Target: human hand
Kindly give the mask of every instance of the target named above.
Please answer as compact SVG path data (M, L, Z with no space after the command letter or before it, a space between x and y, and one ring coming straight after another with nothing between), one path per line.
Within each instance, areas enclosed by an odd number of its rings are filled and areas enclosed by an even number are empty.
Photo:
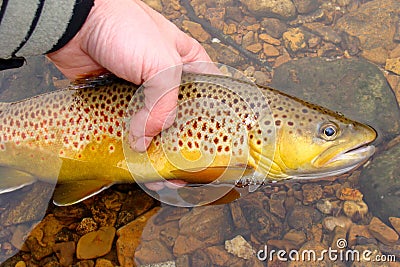
M173 24L158 13L139 0L122 0L118 1L106 0L95 0L95 4L83 26L74 38L62 48L48 55L49 59L70 79L76 79L79 75L107 70L122 78L137 84L145 83L145 107L134 115L131 121L129 140L132 148L140 152L144 152L154 136L172 124L174 119L179 85L182 71L215 73L219 71L211 64L183 64L199 61L212 62L203 48L198 42L181 31ZM164 75L155 76L158 72L170 68Z

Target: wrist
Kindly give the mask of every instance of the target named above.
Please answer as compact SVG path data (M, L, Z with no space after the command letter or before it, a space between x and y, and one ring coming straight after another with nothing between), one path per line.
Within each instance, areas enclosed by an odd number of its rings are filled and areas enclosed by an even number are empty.
M87 0L83 1L76 1L71 18L66 29L64 33L58 41L48 53L53 52L65 46L68 42L72 40L82 27L90 13L93 8L94 2L93 0Z

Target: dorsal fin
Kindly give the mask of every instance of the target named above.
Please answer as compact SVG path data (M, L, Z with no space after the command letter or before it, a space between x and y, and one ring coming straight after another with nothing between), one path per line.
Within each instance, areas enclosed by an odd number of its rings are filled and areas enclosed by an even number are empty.
M79 76L76 80L73 81L69 87L71 89L87 88L90 87L102 86L117 82L119 83L132 84L127 81L123 79L119 78L113 74L109 73L100 72L100 73L87 74Z

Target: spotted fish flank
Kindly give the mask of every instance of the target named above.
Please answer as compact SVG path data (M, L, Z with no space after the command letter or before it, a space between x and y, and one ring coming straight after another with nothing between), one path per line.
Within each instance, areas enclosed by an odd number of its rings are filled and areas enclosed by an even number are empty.
M1 103L0 108L0 166L1 181L0 192L8 192L39 179L59 184L55 193L63 195L58 204L71 204L95 194L114 183L156 181L162 179L181 179L191 183L207 183L219 177L219 182L234 183L241 177L248 182L261 182L265 177L276 180L291 178L315 178L340 174L355 167L370 157L374 151L374 146L366 146L375 139L376 133L372 128L346 118L339 114L282 93L271 88L257 87L250 83L222 76L191 74L184 74L179 93L177 116L173 125L154 138L146 154L132 151L124 140L125 123L129 123L128 117L142 107L144 98L140 91L135 94L136 85L114 78L96 79L73 85L66 89L42 95L14 103Z

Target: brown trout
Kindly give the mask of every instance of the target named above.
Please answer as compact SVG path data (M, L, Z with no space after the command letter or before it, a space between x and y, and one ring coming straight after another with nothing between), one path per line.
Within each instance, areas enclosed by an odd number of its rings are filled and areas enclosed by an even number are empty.
M291 178L318 178L342 174L362 164L376 151L371 143L376 137L376 133L371 127L349 119L340 114L304 101L267 87L255 86L251 83L223 76L184 73L182 77L176 118L173 125L154 138L146 153L135 153L129 147L125 128L131 115L143 106L143 94L135 93L137 86L116 78L105 77L75 84L66 89L52 92L13 103L0 103L0 193L12 191L39 180L58 183L55 195L56 204L63 205L73 204L97 193L115 183L148 182L166 179L179 179L191 183L207 183L217 180L222 183L258 183L264 180L281 180ZM64 196L57 199L57 193ZM74 192L70 198L68 192Z

